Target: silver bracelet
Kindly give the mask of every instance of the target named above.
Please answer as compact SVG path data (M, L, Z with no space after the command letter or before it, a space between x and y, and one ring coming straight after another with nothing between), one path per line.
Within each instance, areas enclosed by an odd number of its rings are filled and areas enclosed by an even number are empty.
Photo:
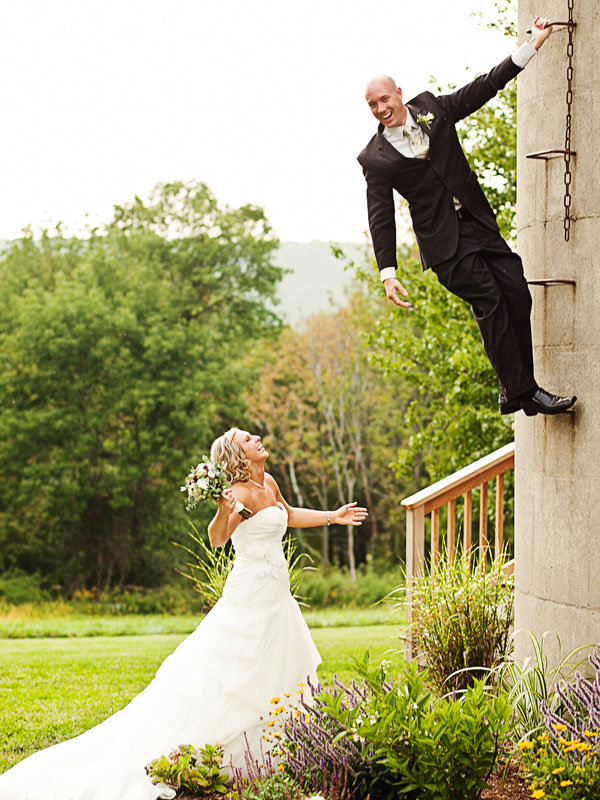
M330 511L328 510L326 511L327 517L327 526L330 526L331 524L331 520Z

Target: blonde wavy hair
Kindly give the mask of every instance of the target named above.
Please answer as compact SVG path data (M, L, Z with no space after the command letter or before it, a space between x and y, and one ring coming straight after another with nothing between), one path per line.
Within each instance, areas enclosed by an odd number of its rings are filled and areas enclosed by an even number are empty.
M250 463L238 441L234 438L239 429L234 426L212 442L210 453L211 460L218 462L226 462L225 474L228 481L232 484L239 481L244 482L249 480L251 475L250 470Z

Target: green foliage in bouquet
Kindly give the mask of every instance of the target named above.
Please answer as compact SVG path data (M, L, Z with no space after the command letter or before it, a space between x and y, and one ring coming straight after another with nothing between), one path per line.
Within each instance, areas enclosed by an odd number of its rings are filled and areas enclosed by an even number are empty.
M189 511L195 508L199 502L212 501L216 503L224 490L230 486L225 474L226 462L213 462L205 454L196 467L192 467L190 472L186 478L184 486L179 487L181 491L187 494L186 510Z
M227 791L226 782L229 778L228 773L221 771L223 756L223 746L207 745L203 748L195 748L191 745L182 745L167 756L162 755L147 765L146 770L154 783L162 782L177 790L182 790L196 795L217 793L224 795Z
M437 565L433 565L423 574L414 578L412 585L412 636L417 649L425 658L431 679L439 690L460 689L472 684L476 677L481 678L504 657L513 621L514 577L503 574L506 556L500 555L495 558L488 573L475 569L468 558L451 559L442 554ZM399 605L406 606L404 598Z
M196 550L179 543L174 543L186 552L190 559L186 564L190 572L179 571L182 575L192 581L196 589L204 600L206 610L212 608L222 595L226 580L233 567L235 555L232 549L227 547L215 548L210 547L206 544L195 525L190 522L191 530L188 534L195 544ZM284 551L287 559L291 591L296 600L302 603L303 599L299 592L300 585L305 571L313 568L303 564L304 560L310 558L307 554L299 552L290 535L284 543Z

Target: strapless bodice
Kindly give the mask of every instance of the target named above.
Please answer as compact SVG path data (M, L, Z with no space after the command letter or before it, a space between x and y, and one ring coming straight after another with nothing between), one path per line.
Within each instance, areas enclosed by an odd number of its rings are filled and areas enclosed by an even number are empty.
M261 509L248 519L240 522L231 538L235 553L235 562L226 584L224 596L231 600L238 599L242 589L246 592L251 586L256 592L258 580L268 578L274 579L282 590L289 591L289 579L287 562L281 541L287 529L287 513L282 503Z

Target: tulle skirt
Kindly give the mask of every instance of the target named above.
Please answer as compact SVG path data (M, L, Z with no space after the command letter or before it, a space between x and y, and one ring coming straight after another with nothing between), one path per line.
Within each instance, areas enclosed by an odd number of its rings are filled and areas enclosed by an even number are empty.
M0 776L0 800L155 800L174 797L174 791L163 785L153 785L144 768L150 761L182 744L202 745L220 743L225 747L224 768L231 772L229 764L244 769L246 736L253 756L260 759L262 739L272 697L287 691L295 693L297 684L313 677L321 659L296 602L281 582L263 575L261 582L252 581L240 563L220 600L190 636L163 662L151 683L123 709L81 735L30 756Z

